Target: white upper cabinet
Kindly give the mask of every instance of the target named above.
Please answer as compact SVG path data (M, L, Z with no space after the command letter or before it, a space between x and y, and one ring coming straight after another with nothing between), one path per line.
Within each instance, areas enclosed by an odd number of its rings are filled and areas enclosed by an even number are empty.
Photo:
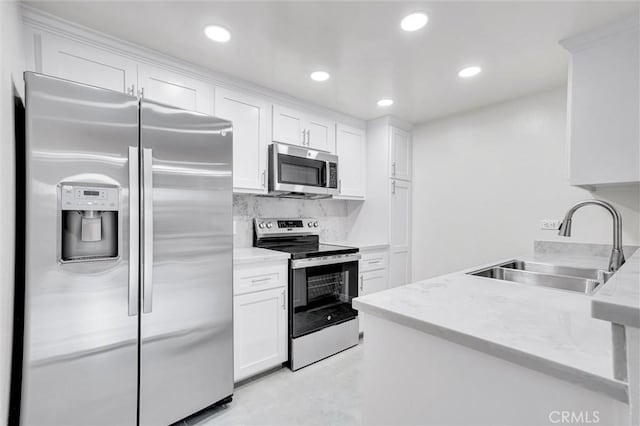
M42 66L42 73L53 76L124 93L134 94L137 80L137 66L136 62L119 55L88 45L50 35L42 36L41 62Z
M214 87L209 83L189 77L183 74L178 73L161 68L144 64L138 65L138 83L140 94L149 99L184 109L200 112L206 114L213 115L214 99Z
M287 108L277 105L273 105L273 118L272 129L273 135L272 137L273 141L285 143L293 145L306 146L306 129L304 126L303 114L299 111Z
M332 152L336 152L335 143L335 129L336 125L335 122L316 116L307 116L306 122L307 136L307 147L317 150Z
M233 122L233 180L234 192L255 193L267 193L267 155L269 140L269 115L270 105L266 100L216 86L215 93L215 115Z
M568 107L569 165L569 180L572 185L590 186L640 182L640 132L639 128L640 56L640 39L638 19L637 15L629 19L560 42L571 54L571 64L569 70Z
M360 129L338 124L336 132L336 152L339 158L339 185L340 195L333 198L364 199L366 191L366 144L365 131Z
M335 122L321 117L278 105L273 105L272 137L273 141L278 142L307 147L313 149L330 152L335 152Z
M410 133L398 128L392 126L390 129L390 151L391 155L390 162L390 177L396 179L411 180L411 164L412 160L411 151L411 140Z

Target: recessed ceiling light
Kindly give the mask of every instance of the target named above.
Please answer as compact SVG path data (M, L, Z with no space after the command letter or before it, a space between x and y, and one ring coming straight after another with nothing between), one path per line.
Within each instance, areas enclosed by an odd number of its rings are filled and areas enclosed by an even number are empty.
M216 25L209 25L204 30L205 35L212 40L218 42L228 42L231 37L230 32L226 28Z
M393 105L394 101L391 99L381 99L377 101L377 105L381 107L387 107Z
M401 24L401 28L406 31L415 31L422 28L428 23L428 17L425 13L419 12L417 13L413 13L409 15L402 19Z
M328 72L322 71L315 71L310 74L310 78L315 81L322 82L327 80L330 78L330 74Z
M471 66L461 69L458 73L459 77L464 78L468 78L476 75L480 73L482 70L479 66Z

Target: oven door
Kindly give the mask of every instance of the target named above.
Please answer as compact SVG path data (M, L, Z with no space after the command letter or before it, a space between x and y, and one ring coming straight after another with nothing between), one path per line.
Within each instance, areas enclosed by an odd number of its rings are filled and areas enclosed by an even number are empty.
M338 157L334 155L299 147L275 143L269 146L269 192L276 194L316 194L330 196L338 193Z
M290 322L290 332L292 337L296 338L332 325L340 323L357 317L358 313L352 306L352 299L358 296L358 260L361 256L356 253L347 255L333 256L326 258L310 258L291 261Z

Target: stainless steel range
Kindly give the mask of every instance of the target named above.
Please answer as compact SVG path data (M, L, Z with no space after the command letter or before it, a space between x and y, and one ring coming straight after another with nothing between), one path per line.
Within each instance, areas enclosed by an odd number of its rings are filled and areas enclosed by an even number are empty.
M255 218L254 223L254 246L290 253L289 272L289 366L294 371L348 348L357 345L359 336L358 313L352 306L352 299L358 296L358 261L360 257L358 248L319 243L320 222L315 218L280 219L276 218Z

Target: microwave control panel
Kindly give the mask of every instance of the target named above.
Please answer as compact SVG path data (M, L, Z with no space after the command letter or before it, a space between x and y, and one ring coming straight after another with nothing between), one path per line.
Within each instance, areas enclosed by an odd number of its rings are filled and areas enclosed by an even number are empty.
M337 163L329 162L329 177L328 188L338 188L338 167Z

